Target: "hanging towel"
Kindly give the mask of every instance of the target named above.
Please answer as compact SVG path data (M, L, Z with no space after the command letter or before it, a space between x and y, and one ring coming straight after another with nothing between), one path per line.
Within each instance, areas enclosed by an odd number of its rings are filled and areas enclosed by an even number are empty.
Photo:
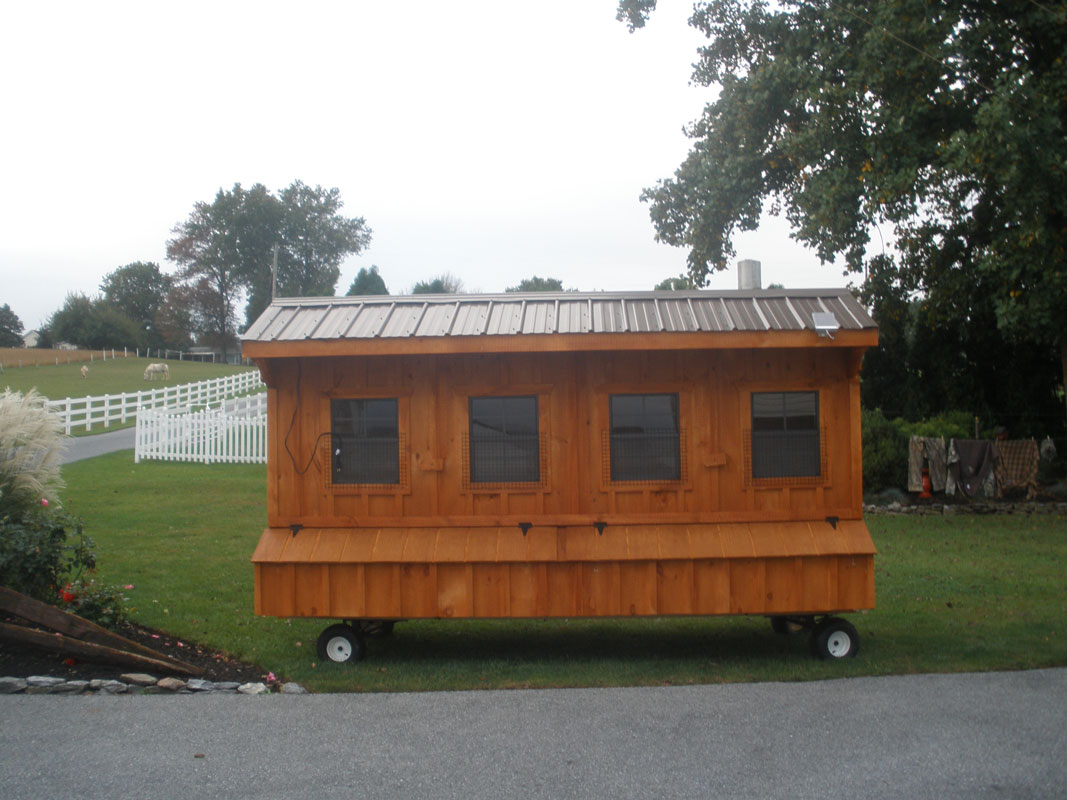
M969 497L980 497L993 498L997 496L996 470L997 451L992 442L981 440L962 440L954 439L950 441L948 457L948 494L953 494L958 491Z
M943 438L911 436L909 442L908 483L908 492L918 492L922 490L922 467L926 465L931 481L931 486L934 491L945 491L947 475L947 460L946 445Z
M1015 488L1026 488L1028 500L1037 496L1037 480L1039 457L1038 445L1034 439L1029 440L1002 440L995 443L1000 457L997 461L997 480L1000 490Z

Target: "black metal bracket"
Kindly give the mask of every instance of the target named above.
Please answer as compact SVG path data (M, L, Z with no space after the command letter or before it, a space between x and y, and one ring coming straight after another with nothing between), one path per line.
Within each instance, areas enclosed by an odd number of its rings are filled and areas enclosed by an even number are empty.
M300 524L290 524L289 527L291 532L291 536L295 538L296 534L304 527Z
M828 523L832 526L832 528L836 530L839 522L839 517L835 516L829 516L825 518Z
M527 533L532 526L532 523L528 522L519 522L518 526L522 532L522 535L525 537Z
M602 521L594 522L594 526L598 533L598 535L602 536L607 524L607 523Z

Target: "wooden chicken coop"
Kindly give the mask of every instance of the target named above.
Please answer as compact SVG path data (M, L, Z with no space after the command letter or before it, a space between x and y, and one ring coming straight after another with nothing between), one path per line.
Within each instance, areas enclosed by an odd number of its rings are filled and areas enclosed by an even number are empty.
M256 362L269 389L268 524L253 555L257 615L335 619L319 639L320 656L342 662L363 657L365 633L390 629L395 621L415 619L766 615L778 632L800 625L811 629L815 653L827 658L854 655L859 643L854 626L834 614L874 607L874 546L863 519L859 377L863 352L878 341L874 322L847 290L755 290L714 292L552 293L282 299L274 301L244 336L242 351Z

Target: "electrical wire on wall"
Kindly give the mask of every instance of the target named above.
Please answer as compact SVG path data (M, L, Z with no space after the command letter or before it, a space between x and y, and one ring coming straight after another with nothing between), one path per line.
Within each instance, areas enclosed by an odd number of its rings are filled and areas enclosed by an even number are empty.
M297 365L296 399L293 412L284 441L284 446L287 453L297 474L303 476L310 468L315 459L320 442L329 435L329 432L322 432L316 439L311 451L311 455L303 468L299 467L296 457L289 446L289 438L295 425L295 422L301 406L302 374L302 361L298 358Z

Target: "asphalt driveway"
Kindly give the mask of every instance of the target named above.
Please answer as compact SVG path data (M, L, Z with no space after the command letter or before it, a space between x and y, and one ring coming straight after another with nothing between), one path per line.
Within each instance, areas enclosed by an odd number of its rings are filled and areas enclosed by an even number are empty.
M0 796L7 798L78 797L317 798L821 798L1062 798L1067 788L1067 745L1063 725L1067 701L1067 668L1029 672L868 678L797 684L786 683L649 688L456 693L284 696L0 696Z

